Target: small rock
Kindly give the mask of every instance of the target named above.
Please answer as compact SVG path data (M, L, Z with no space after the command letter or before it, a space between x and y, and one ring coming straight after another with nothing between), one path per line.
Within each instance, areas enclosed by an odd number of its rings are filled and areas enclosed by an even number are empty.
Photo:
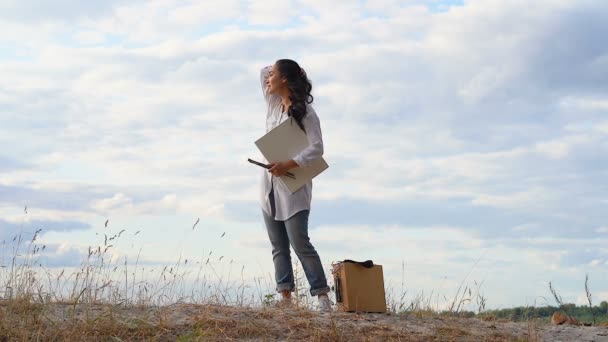
M577 320L576 319L569 316L558 311L557 311L552 315L551 319L551 323L554 325L576 325L578 326L582 324Z

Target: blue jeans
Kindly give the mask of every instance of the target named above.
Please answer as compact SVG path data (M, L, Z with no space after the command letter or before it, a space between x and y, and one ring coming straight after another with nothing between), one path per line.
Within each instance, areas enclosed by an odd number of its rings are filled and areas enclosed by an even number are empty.
M274 198L271 190L270 200L273 211L271 216L262 211L269 238L272 246L272 252L275 271L275 279L277 284L276 291L295 291L294 279L290 253L290 243L301 263L310 286L310 294L313 296L330 292L319 255L311 243L308 234L308 222L309 210L304 210L300 211L284 221L278 221L274 219Z

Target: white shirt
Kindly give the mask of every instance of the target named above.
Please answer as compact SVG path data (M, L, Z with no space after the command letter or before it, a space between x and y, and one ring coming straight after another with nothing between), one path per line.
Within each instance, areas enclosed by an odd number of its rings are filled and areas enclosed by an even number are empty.
M271 189L273 189L274 200L275 204L275 220L283 221L286 220L301 210L310 210L312 190L312 180L293 193L264 168L262 172L260 199L260 205L266 214L271 215L271 208L269 198ZM310 145L292 159L301 167L305 167L309 166L311 162L319 158L323 155L323 144L319 118L310 104L306 104L306 108L307 112L303 119L303 125ZM266 132L270 131L288 118L287 112L282 112L282 100L280 96L267 94L266 82L271 67L269 66L262 69L260 79L264 96L268 106L266 120Z

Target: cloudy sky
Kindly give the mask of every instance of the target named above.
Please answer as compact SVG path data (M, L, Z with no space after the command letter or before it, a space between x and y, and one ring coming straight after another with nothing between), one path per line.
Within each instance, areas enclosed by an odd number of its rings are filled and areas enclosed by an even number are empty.
M170 264L180 257L203 261L211 251L219 268L228 259L246 267L246 277L272 277L271 251L257 201L260 170L245 160L260 156L253 142L265 132L265 107L259 83L259 70L280 58L293 58L305 68L313 83L314 107L320 117L329 169L315 180L309 234L328 270L332 262L345 259L371 259L384 266L385 280L391 287L404 281L409 297L425 292L453 297L459 283L480 284L489 308L552 303L548 286L550 280L566 301L583 304L585 273L596 301L608 299L608 84L608 7L604 0L400 0L322 0L210 1L31 1L1 0L0 11L0 240L4 240L0 262L7 263L12 238L21 232L26 238L42 227L39 242L48 245L40 262L53 269L77 265L90 247L100 245L103 235L126 230L114 250L115 257L133 258L141 251L140 259L151 264Z

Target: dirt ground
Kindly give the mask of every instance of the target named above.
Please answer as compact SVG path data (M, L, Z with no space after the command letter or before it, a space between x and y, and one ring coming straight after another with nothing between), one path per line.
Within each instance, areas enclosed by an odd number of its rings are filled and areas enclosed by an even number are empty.
M226 340L251 341L547 341L608 342L608 327L556 326L535 321L523 322L493 321L474 318L460 318L436 315L411 314L407 315L356 313L323 313L297 308L255 308L209 305L178 304L164 307L140 307L117 305L90 305L47 304L43 305L18 306L0 305L0 340L24 340L28 339L130 341L134 340L183 341L222 341Z

